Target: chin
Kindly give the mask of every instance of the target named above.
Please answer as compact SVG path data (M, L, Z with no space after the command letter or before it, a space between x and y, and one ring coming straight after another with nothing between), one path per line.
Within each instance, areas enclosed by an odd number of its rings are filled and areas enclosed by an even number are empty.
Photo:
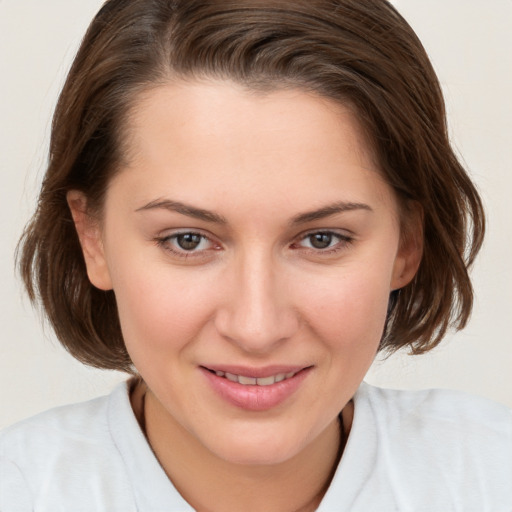
M275 450L271 450L265 449L260 446L251 445L253 446L238 447L235 449L223 450L222 453L217 453L218 456L227 462L234 464L250 466L269 466L284 463L292 458L297 454L293 451L281 451L277 453Z
M216 456L230 463L244 465L274 465L283 463L292 458L300 452L304 444L298 441L294 442L293 437L284 435L280 436L275 435L275 432L270 432L269 435L255 434L245 433L241 435L231 435L222 440L217 439L214 447L212 444L209 448Z

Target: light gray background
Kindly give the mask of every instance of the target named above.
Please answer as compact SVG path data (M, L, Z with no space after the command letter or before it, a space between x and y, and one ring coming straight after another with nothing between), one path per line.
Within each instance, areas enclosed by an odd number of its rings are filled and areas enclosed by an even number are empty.
M450 129L455 146L463 157L482 193L488 213L489 231L485 246L473 273L477 299L471 323L464 332L449 336L441 347L426 356L412 357L400 354L373 366L367 380L380 385L403 388L444 387L466 390L512 406L512 116L512 0L395 0L395 4L417 32L430 55L441 80L447 101ZM20 283L13 271L13 254L18 237L33 208L46 158L51 115L57 95L80 39L90 20L101 4L101 0L0 0L0 162L2 177L0 192L0 318L2 333L0 340L0 427L53 406L85 399L108 392L125 375L88 369L76 362L60 348L49 329L43 332L39 318L23 295Z

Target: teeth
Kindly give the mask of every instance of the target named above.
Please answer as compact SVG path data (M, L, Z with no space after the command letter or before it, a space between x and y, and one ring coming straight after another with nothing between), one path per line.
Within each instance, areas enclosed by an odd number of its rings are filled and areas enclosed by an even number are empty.
M255 379L257 380L257 385L262 386L268 386L274 384L276 381L275 376L270 376L268 377Z
M238 381L240 384L247 385L256 385L257 381L257 379L255 378L243 376L238 376Z
M271 376L260 378L249 377L240 375L232 374L227 372L219 371L213 372L220 377L224 377L230 381L239 383L243 385L248 385L269 386L282 381L290 378L294 376L296 372L281 373Z

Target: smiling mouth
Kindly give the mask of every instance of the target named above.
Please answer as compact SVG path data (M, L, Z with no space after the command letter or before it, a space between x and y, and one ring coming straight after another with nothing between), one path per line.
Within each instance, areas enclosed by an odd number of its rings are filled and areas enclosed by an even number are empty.
M199 366L213 391L224 400L238 408L254 412L262 412L278 406L286 401L300 389L304 381L311 372L315 366L303 366L279 365L255 368L233 365L212 365L212 367Z
M209 372L226 379L232 382L235 382L244 385L269 386L274 384L285 380L291 378L297 374L298 372L279 373L277 374L265 377L259 377L259 378L235 374L227 372L220 371L216 371L206 368Z

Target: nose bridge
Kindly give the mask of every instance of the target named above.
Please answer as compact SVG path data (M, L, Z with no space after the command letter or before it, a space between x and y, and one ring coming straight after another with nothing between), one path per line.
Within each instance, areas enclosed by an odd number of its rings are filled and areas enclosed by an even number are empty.
M270 250L250 250L240 255L233 266L230 278L229 294L224 311L220 312L218 327L221 334L238 344L245 352L264 352L269 350L276 344L292 335L297 325L291 298L287 291L286 279L283 273L280 273L276 259Z

